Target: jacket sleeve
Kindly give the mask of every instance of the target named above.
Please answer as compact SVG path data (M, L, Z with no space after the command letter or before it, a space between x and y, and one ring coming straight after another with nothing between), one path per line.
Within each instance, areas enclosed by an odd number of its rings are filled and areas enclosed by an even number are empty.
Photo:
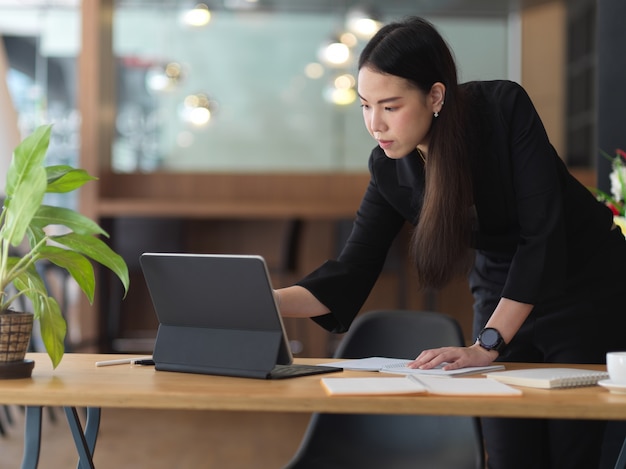
M366 300L382 269L390 246L406 220L387 202L378 189L375 175L373 157L370 157L369 163L371 179L356 215L350 235L337 260L330 260L297 283L308 290L332 312L312 319L331 332L341 333L346 332Z
M500 103L500 117L507 132L507 142L501 142L509 147L499 149L510 155L510 174L503 174L512 182L519 226L519 239L502 295L507 298L530 304L535 304L555 294L562 293L566 282L567 256L567 237L564 212L564 182L565 174L561 160L550 143L542 123L530 99L524 90L517 83L501 88Z

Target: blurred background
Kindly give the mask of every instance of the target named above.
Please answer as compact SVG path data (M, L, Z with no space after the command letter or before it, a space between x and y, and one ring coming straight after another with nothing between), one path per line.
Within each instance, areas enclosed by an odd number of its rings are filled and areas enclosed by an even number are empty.
M438 27L455 53L461 81L507 79L521 83L533 98L555 147L569 166L586 184L595 184L599 162L598 121L599 36L614 33L609 24L597 25L603 8L608 12L618 0L388 0L381 2L350 0L214 0L205 2L173 0L0 0L0 116L0 172L5 170L11 151L21 138L42 123L54 122L49 159L79 165L100 178L82 189L77 200L57 196L56 202L73 206L102 223L112 235L109 243L125 257L131 268L131 292L122 302L120 287L103 272L95 306L83 304L70 287L64 291L71 328L68 346L73 350L150 351L156 324L137 261L140 253L148 250L258 253L267 258L276 286L289 284L340 250L367 181L367 158L374 143L365 130L355 90L355 60L366 41L383 23L410 15L424 16ZM406 307L448 312L469 329L471 302L463 280L442 292L422 292L413 288L404 248L405 232L391 251L388 266L365 308ZM316 355L330 353L336 340L310 325L288 324L294 338L294 352Z

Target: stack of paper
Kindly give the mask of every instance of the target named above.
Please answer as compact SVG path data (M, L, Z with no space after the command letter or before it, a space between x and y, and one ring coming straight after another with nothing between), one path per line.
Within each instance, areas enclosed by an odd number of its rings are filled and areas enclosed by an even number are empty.
M384 377L322 378L321 383L329 395L357 395L378 394L382 395L405 394L426 394L460 396L517 396L522 395L522 391L492 379L482 378L447 379L440 377L425 375L417 375L413 374L402 377Z

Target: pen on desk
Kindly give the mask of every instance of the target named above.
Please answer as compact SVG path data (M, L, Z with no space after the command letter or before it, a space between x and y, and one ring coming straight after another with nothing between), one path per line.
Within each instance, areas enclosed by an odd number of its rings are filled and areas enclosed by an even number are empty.
M129 358L106 360L102 361L98 361L95 363L96 367L109 366L113 365L128 364L137 364L144 365L153 364L151 357L139 357L135 358Z
M98 361L95 363L96 367L107 366L123 364L130 364L132 360L133 359L127 358L123 359L114 359L110 360Z

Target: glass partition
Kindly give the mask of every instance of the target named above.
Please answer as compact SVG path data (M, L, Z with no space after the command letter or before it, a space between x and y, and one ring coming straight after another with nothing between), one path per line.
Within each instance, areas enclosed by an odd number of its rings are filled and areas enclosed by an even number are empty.
M0 2L0 79L7 80L0 87L0 176L3 180L13 150L22 138L31 133L36 127L45 123L55 123L47 155L50 164L77 164L80 141L80 117L77 109L76 58L80 48L80 21L79 10L75 3L46 8L42 5L30 5ZM46 196L50 203L75 207L77 193L65 194L50 194Z
M228 0L210 5L208 24L192 26L181 19L196 2L136 0L116 0L113 21L113 45L117 69L117 112L111 162L115 172L149 172L158 170L186 172L364 172L373 141L365 130L355 92L355 61L368 36L350 29L348 19L354 20L360 10L379 24L411 14L421 14L437 25L454 50L462 80L508 78L519 80L510 71L520 54L511 38L516 29L509 3L498 0L424 1L396 0L382 3L374 13L357 3L326 0ZM76 72L81 39L80 0L47 1L0 5L0 30L9 60L8 75L23 135L42 122L56 121L53 149L60 148L59 159L75 160L80 143ZM336 57L327 57L321 53L334 42ZM342 51L348 53L346 62L338 63Z
M149 8L128 6L117 10L114 23L114 51L119 60L118 111L113 159L114 170L122 172L163 170L180 171L276 172L290 171L365 171L367 158L374 143L365 130L354 90L356 72L354 63L366 39L350 34L345 24L349 10L337 8L322 12L232 10L222 9L214 12L208 24L201 27L192 27L181 22L181 8ZM462 80L509 78L508 15L464 19L451 16L430 18L440 29L455 50ZM334 41L349 54L346 62L331 64L321 52ZM404 2L406 6L378 18L383 22L401 17L415 10L413 2Z

